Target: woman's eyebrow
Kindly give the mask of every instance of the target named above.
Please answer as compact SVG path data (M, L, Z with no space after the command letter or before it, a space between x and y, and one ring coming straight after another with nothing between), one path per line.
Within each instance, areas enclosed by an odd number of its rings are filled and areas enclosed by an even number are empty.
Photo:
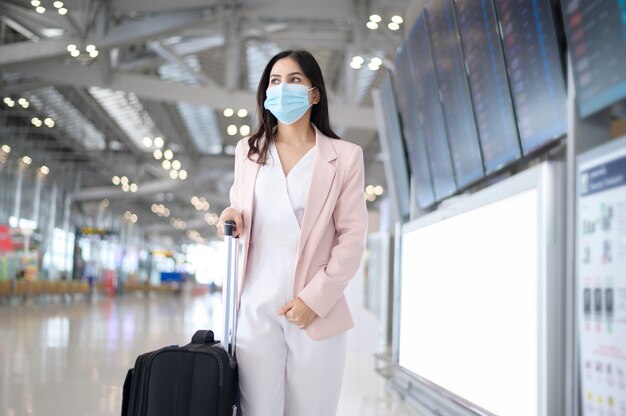
M298 75L303 76L303 74L299 72L293 72L288 74L287 75L287 76ZM282 75L278 74L271 74L270 77L279 77Z

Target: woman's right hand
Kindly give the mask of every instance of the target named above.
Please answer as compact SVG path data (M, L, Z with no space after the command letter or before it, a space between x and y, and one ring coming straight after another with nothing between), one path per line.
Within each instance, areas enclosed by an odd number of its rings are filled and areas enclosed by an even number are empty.
M230 220L235 222L235 229L233 232L233 237L237 237L240 236L243 230L243 220L241 214L236 210L232 208L227 208L221 213L219 221L217 225L217 233L218 237L223 238L224 234L224 223Z

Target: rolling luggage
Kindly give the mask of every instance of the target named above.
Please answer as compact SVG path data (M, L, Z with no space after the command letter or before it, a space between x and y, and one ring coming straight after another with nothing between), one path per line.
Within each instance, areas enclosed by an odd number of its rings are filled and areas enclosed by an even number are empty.
M123 388L122 416L237 416L238 412L237 402L238 390L237 364L235 358L237 278L238 240L232 237L234 223L226 223L225 232L228 251L227 281L223 286L223 302L225 306L224 323L224 336L221 342L214 339L213 330L199 330L194 334L190 343L183 346L171 346L140 355L136 360L134 368L128 371Z

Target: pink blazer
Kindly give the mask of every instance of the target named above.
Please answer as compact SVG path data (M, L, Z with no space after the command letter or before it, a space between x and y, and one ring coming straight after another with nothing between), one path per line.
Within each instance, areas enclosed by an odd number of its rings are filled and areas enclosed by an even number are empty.
M344 332L354 326L349 308L344 295L344 290L358 269L364 252L368 219L364 189L364 165L362 149L357 145L346 141L328 138L315 127L317 145L311 182L303 217L294 276L294 297L300 297L318 316L305 330L312 339L322 339ZM245 284L246 267L252 221L255 181L260 165L246 157L249 148L246 137L236 145L235 178L230 191L230 206L242 214L244 229L241 237L244 249L240 260L238 288L238 301Z

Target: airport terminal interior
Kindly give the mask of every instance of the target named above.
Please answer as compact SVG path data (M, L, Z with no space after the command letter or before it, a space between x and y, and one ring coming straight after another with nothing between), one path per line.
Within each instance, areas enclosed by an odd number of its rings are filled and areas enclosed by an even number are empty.
M221 212L231 205L236 143L259 128L256 92L264 69L272 57L283 50L308 50L318 62L325 80L331 127L342 139L362 147L365 168L362 195L368 214L364 256L344 292L356 326L347 333L347 352L337 416L626 416L626 1L611 0L0 0L0 416L105 416L122 414L124 378L141 353L189 343L196 330L213 329L218 340L224 338L228 246L216 229Z

